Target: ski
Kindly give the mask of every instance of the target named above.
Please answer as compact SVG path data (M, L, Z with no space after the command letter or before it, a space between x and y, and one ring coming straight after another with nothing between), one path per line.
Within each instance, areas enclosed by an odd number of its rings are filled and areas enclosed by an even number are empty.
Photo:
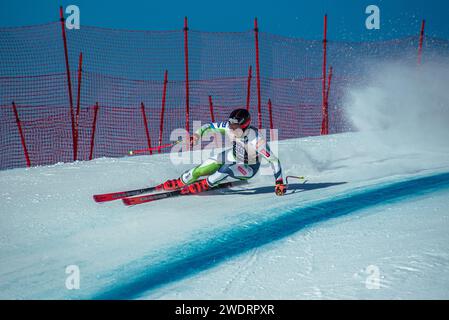
M102 194L94 195L93 198L95 202L104 202L117 200L142 194L151 192L156 191L162 190L162 185L158 185L158 186L149 187L140 189L124 191L115 192Z
M121 200L125 205L130 206L154 201L183 195L188 195L192 193L183 194L183 189L176 190L170 191L154 194L145 195L133 197L126 197ZM205 191L206 192L213 190L225 188L230 187L239 183L240 181L230 182L224 183L214 187L209 190Z
M135 196L156 191L162 191L163 189L161 184L156 186L139 189L123 191L109 193L93 195L94 201L98 203L112 201ZM180 191L180 189L172 191L165 192L153 195L154 200L149 200L151 201L158 200L158 194L161 199L165 198L174 196L169 193ZM305 179L304 177L300 176L299 177L295 176L287 176L286 179L288 185L288 178ZM235 184L239 182L238 181L233 183Z

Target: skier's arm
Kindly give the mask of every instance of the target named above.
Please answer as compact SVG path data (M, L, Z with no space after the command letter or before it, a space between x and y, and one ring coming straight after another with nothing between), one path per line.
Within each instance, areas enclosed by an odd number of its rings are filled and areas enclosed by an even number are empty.
M257 148L258 152L270 163L273 173L275 180L275 194L279 196L283 196L286 192L287 186L284 184L281 165L279 159L275 156L266 142Z
M228 123L224 122L212 122L214 123L209 123L205 124L198 129L195 133L198 134L201 138L206 132L210 132L219 133L225 135L226 125Z
M265 140L260 138L257 142L256 145L256 151L261 155L270 163L276 183L281 182L283 181L282 168L279 160L274 154Z
M226 127L227 123L225 122L216 122L212 123L209 123L205 124L198 129L194 134L193 139L193 144L196 144L203 135L209 132L215 133L219 133L223 135L224 135L226 131Z

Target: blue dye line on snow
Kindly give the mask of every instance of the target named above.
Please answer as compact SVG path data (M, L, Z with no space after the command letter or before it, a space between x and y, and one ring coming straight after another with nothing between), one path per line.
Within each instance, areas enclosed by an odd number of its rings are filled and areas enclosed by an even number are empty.
M435 175L417 178L364 189L317 202L306 206L290 209L285 213L273 219L257 224L234 228L205 241L196 243L192 243L179 249L180 257L154 265L150 265L138 275L130 275L129 280L122 282L108 290L93 297L95 299L131 299L162 286L188 277L210 268L232 257L246 252L250 250L276 241L291 235L311 224L352 213L356 211L383 204L397 202L449 188L449 172Z

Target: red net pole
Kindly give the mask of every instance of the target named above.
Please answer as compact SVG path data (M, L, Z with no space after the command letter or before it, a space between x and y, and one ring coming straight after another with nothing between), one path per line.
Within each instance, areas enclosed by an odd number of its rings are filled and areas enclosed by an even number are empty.
M422 60L422 56L423 44L424 38L425 24L425 20L422 20L420 35L419 41L418 54L418 64L420 65Z
M98 111L99 107L98 102L97 102L94 109L94 117L92 127L92 133L91 138L90 149L89 160L92 160L93 156L94 145L96 128L96 124Z
M79 127L79 123L80 103L81 83L82 77L82 52L81 52L79 57L78 74L78 78L77 99L76 117L75 126L75 151L76 155L78 153L79 133L78 134Z
M252 66L250 66L249 69L248 73L247 88L247 95L246 104L246 108L249 112L250 102L250 94L251 88L252 70Z
M272 103L270 98L268 101L269 120L270 122L270 127L271 131L273 129L273 125L272 110Z
M326 103L326 74L327 52L327 13L324 17L324 22L323 43L323 55L322 76L322 121L321 134L327 134L328 128L326 128L326 125L325 116L327 112Z
M189 143L188 144L189 139L190 130L189 115L189 74L188 53L188 28L187 17L185 17L184 22L184 42L185 64L185 74L186 104L186 125L187 137L186 141L187 147L188 149Z
M162 102L160 118L159 140L159 148L162 144L163 129L164 123L165 104L166 102L166 92L168 80L168 70L165 70L164 81L163 91ZM161 151L160 147L158 150L158 153L162 152Z
M332 77L333 69L334 68L330 67L329 72L327 87L326 91L325 104L325 111L322 122L322 128L325 128L325 130L320 133L326 135L329 134L329 117L328 113L329 99L329 94L330 90L331 82Z
M67 80L68 84L68 88L70 107L70 112L72 129L72 133L73 153L74 160L75 162L77 158L76 149L76 140L75 123L73 105L72 87L71 82L70 69L69 65L68 56L67 39L65 29L65 20L63 14L63 9L61 5L60 10L60 17L64 47L65 58L66 66Z
M215 122L214 113L212 98L209 94L209 105L210 109L211 121L214 122Z
M326 103L327 107L328 105L329 99L328 101L329 96L331 81L333 73L333 68L334 67L330 66L329 71L327 87L326 92Z
M141 103L141 107L142 115L144 123L147 140L148 146L150 153L150 155L152 155L152 151L150 135L149 132L147 119L145 111L145 107L142 101Z
M26 161L27 167L29 167L32 165L31 164L28 151L26 146L25 139L22 128L21 123L16 106L14 102L12 102L13 110L15 116L16 122L21 140L21 143L23 148L24 154Z
M258 31L259 33L257 18L255 18L255 23L254 21L255 29L254 27L255 39L256 59L256 70L257 86L258 106L258 128L261 129L262 127L261 106L261 100L260 79L260 74L259 53L259 42Z

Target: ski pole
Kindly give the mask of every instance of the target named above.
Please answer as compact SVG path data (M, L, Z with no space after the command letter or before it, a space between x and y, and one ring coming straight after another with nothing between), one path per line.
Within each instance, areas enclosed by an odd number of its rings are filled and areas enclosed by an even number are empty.
M127 153L131 156L132 155L149 152L150 151L159 150L163 148L166 148L171 147L182 142L182 140L178 140L172 143L163 145L156 147L143 149L135 150L131 150Z
M306 178L303 176L286 176L286 182L287 186L289 184L288 181L289 178L292 178L300 180L304 180Z

